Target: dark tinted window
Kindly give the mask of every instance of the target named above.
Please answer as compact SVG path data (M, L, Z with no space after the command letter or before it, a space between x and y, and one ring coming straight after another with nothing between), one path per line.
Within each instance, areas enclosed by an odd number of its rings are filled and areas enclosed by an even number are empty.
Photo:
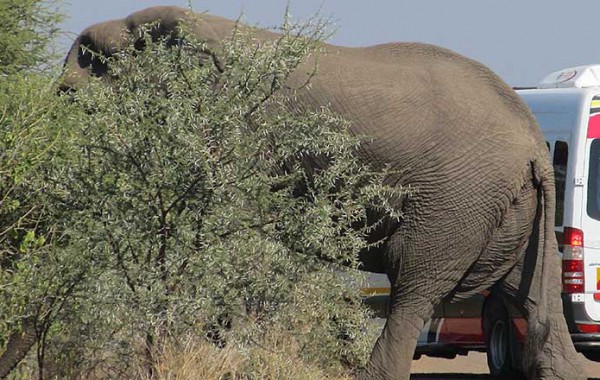
M564 201L568 158L568 146L566 142L562 141L556 141L555 144L553 159L553 163L555 175L556 199L556 210L555 225L560 226L563 224Z
M590 154L590 166L588 178L587 207L587 212L589 216L600 221L600 147L600 139L594 139L591 145Z

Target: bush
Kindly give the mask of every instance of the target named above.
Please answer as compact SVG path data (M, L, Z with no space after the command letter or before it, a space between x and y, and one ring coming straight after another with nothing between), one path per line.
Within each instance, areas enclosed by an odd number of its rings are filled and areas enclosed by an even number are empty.
M63 17L59 10L60 0L1 0L0 5L0 76L9 79L14 75L27 71L43 71L52 67L53 60L56 56L53 44L58 33L57 25L62 21Z
M55 95L55 88L48 85L48 77L31 74L23 75L14 75L11 82L0 86L0 265L0 370L2 375L21 359L36 341L45 341L66 302L75 295L90 266L86 252L77 249L77 241L67 239L72 217L69 206L59 201L66 196L61 177L64 159L70 155L70 129L66 122L70 116L69 106ZM42 363L44 355L44 345L40 344L37 352L38 360ZM18 351L14 359L9 356ZM59 120L64 124L58 125Z
M286 22L279 37L257 45L249 29L240 29L216 51L220 64L204 59L206 47L189 33L174 41L170 36L154 44L147 34L144 51L132 47L105 60L110 68L107 77L93 81L56 108L64 112L52 118L69 134L43 173L44 200L53 204L48 226L56 225L61 238L41 265L26 264L35 269L27 278L39 277L40 289L55 289L48 284L58 281L62 301L46 324L42 352L46 352L46 372L61 378L103 378L162 377L177 360L171 352L189 354L188 345L232 358L238 378L315 378L348 372L365 363L373 341L358 292L361 278L355 269L358 250L366 247L366 206L385 208L387 198L402 194L381 184L384 173L374 173L355 157L361 141L347 132L347 123L324 108L312 113L289 107L297 95L283 84L310 54L316 54L324 35L321 27L296 26ZM42 234L26 235L23 241L35 245ZM28 290L26 282L19 282L17 289ZM209 349L204 342L209 342L220 350ZM54 263L46 274L47 259ZM311 376L297 368L310 368ZM25 309L9 313L22 316ZM186 365L174 364L183 371Z
M4 377L28 352L37 341L42 342L36 351L38 362L43 363L45 342L67 301L75 295L88 267L84 254L75 256L69 255L66 240L66 228L69 224L65 205L55 201L64 195L60 183L52 180L60 177L62 157L69 156L69 106L55 95L51 74L53 55L52 43L57 31L56 25L62 18L55 0L2 0L0 7L0 300L0 377ZM74 241L69 247L77 247Z

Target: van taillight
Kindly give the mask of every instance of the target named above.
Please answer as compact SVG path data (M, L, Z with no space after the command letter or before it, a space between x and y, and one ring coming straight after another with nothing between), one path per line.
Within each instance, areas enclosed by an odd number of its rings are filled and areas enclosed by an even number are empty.
M577 324L577 326L580 332L585 333L596 333L600 332L600 325L594 324Z
M565 227L563 237L562 279L563 285L563 292L568 293L583 293L585 289L584 284L583 242L583 231L569 227Z

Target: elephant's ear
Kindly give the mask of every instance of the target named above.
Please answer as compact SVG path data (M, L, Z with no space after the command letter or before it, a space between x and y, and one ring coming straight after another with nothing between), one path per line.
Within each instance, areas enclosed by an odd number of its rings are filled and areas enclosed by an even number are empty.
M105 58L111 56L118 51L122 50L130 40L129 33L123 20L111 20L86 28L77 38L72 45L65 59L63 78L60 86L63 91L78 88L88 82L90 76L102 76L107 73L108 67Z

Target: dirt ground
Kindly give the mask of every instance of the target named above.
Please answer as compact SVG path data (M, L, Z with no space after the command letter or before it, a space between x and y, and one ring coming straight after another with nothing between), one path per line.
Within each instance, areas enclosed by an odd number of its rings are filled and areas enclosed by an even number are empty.
M486 353L481 353L473 352L466 356L458 356L454 359L431 358L424 356L418 360L414 360L412 364L411 379L418 380L490 380L489 372L486 361ZM590 380L600 380L600 363L589 361L582 356L582 362L585 363L585 368Z

